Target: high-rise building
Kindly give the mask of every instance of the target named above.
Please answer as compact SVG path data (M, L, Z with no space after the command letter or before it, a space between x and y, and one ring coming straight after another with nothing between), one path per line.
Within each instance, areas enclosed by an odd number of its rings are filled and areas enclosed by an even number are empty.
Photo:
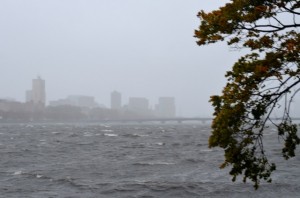
M33 79L32 82L31 99L34 104L37 104L45 106L46 102L45 82L45 80L41 79L39 76L37 79Z
M174 97L160 97L159 99L159 103L158 103L156 111L157 111L157 115L160 117L165 117L169 118L174 117L176 116L176 112L175 101Z
M121 93L117 92L118 91L113 91L111 94L111 99L110 97L111 101L111 109L121 109L122 105Z

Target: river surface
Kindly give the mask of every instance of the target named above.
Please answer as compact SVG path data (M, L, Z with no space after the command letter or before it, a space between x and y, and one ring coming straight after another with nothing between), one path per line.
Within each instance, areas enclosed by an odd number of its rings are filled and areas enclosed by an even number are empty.
M245 184L239 180L233 184L228 173L229 169L222 170L218 168L223 159L223 151L219 149L209 149L207 145L210 129L208 125L194 124L139 124L135 125L75 124L0 124L0 197L7 198L117 198L170 198L219 197L300 197L300 151L295 158L286 161L280 156L281 149L276 133L272 128L266 131L266 147L269 152L270 159L277 164L277 169L273 176L272 184L262 183L259 189L255 191L251 182Z

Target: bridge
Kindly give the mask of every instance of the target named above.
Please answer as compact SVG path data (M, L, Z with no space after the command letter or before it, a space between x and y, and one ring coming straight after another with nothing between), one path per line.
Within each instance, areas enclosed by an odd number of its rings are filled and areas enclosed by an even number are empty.
M143 118L125 119L120 119L104 120L101 121L105 122L115 122L122 123L135 122L139 123L152 122L158 122L162 123L171 122L175 122L179 123L191 121L198 121L203 123L208 121L212 121L212 118L205 117L199 118L201 117L186 118L188 117L176 117L172 118Z
M133 122L138 123L157 122L163 123L170 122L175 122L179 123L186 122L202 122L200 123L210 122L214 119L210 117L174 117L172 118L142 118L124 119L114 119L108 120L110 119L105 120L101 120L101 122L118 123L128 123ZM295 121L299 121L300 119L300 117L293 117L295 118L290 118ZM282 119L283 118L271 118L271 120L278 121Z

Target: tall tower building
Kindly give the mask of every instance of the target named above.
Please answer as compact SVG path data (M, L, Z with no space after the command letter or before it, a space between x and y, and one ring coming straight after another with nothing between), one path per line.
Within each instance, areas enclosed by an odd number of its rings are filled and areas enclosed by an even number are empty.
M122 104L121 93L117 92L118 91L113 91L111 94L111 109L121 109Z
M34 104L40 104L44 106L45 106L46 101L45 84L45 80L44 80L39 77L37 79L33 79L32 82L32 90L31 95L32 93L32 98L31 98Z

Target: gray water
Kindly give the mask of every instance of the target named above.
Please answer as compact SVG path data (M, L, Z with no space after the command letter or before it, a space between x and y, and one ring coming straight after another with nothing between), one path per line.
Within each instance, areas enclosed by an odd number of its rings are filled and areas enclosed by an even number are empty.
M92 124L0 124L0 197L7 198L88 198L107 197L150 198L159 197L163 198L224 197L300 197L300 153L293 159L286 161L281 158L279 144L275 131L271 129L266 132L267 146L271 161L277 163L277 170L273 176L273 184L263 183L256 192L250 182L245 184L240 181L232 183L227 169L221 171L218 167L223 159L223 152L219 149L208 149L207 145L210 129L208 125L193 124L155 125L114 125Z

